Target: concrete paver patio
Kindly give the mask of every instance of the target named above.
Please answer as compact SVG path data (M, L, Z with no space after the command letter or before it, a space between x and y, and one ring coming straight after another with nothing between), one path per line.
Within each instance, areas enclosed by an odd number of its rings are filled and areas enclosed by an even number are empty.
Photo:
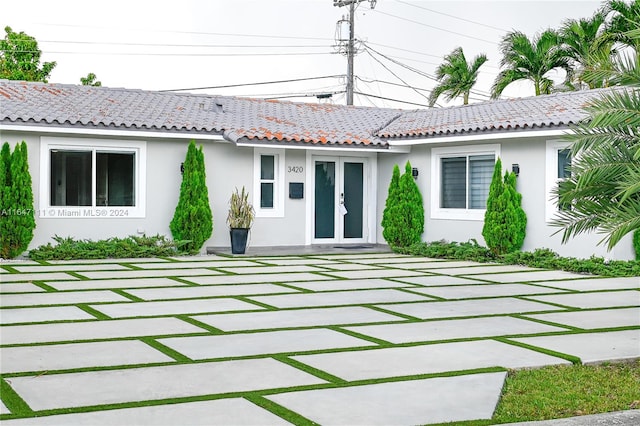
M219 424L230 425L312 423L341 425L363 424L400 425L490 419L499 399L507 369L622 360L640 357L640 277L610 279L562 272L397 255L393 253L342 253L230 258L216 255L179 258L38 262L3 262L0 266L0 370L2 377L0 420L7 425Z

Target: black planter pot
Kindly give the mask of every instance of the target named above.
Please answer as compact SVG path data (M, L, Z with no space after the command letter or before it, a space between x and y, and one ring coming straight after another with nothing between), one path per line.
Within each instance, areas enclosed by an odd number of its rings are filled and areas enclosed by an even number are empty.
M244 254L246 249L247 242L249 230L249 228L231 228L230 231L231 242L232 254Z

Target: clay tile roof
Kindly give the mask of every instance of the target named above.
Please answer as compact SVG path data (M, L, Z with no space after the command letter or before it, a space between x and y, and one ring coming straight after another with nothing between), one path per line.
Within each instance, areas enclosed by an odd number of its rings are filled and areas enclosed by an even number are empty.
M602 95L613 90L625 90L622 88L604 89L560 93L549 95L495 101L444 108L436 108L406 112L379 132L378 136L385 138L423 138L520 130L548 127L564 127L577 122L587 116L583 108Z
M400 114L400 110L272 101L257 99L149 91L115 88L0 80L0 123L46 125L65 127L84 127L198 133L221 134L235 142L267 143L328 144L387 147L387 142L376 136L377 131Z

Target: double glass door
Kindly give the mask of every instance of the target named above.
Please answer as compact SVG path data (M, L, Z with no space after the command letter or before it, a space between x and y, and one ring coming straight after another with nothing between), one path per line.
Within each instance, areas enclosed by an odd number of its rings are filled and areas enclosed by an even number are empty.
M365 241L366 217L366 159L346 157L314 157L314 209L313 234L315 243L360 243Z

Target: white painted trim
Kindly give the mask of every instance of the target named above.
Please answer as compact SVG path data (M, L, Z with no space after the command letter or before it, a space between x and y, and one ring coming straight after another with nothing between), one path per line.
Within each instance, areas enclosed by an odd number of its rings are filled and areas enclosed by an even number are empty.
M559 181L557 174L558 166L558 151L568 148L573 144L571 142L559 140L548 140L546 143L546 150L545 154L546 158L545 165L545 221L548 223L554 219L558 210L557 202L552 195L552 191Z
M166 131L126 130L95 129L85 128L54 127L48 126L7 125L6 125L0 124L0 130L10 131L33 132L43 134L43 133L64 134L83 135L88 137L95 136L128 137L150 139L154 138L177 139L187 139L221 141L228 142L222 135L195 133L174 133Z
M492 140L521 138L540 137L559 136L564 135L569 133L568 129L558 130L521 131L494 133L485 134L479 133L473 133L457 136L443 136L423 138L399 139L386 139L391 147L434 144L462 142L470 142Z
M374 148L366 147L352 148L341 145L339 146L333 146L321 145L321 147L314 145L290 145L286 143L269 144L261 143L236 143L237 146L242 147L246 147L272 149L282 149L303 150L322 153L331 152L331 155L338 155L337 152L339 152L341 156L355 156L368 157L370 153L376 153L380 152L391 153L408 153L411 151L410 147L394 146L389 146L389 148Z
M41 218L108 218L112 219L141 218L146 217L146 141L113 140L101 139L77 138L70 139L57 137L50 137L42 136L40 146L39 214ZM72 149L91 151L95 159L95 151L133 152L136 154L135 171L135 206L119 206L103 207L95 205L95 160L92 172L92 206L50 206L50 149L74 150Z
M463 209L441 208L440 205L441 180L441 159L444 158L457 155L474 155L493 154L497 160L500 155L501 144L487 144L485 145L479 145L435 148L431 148L431 177L430 181L431 187L430 207L431 213L431 219L467 220L476 221L483 221L486 209Z
M254 148L254 178L253 205L256 213L256 217L284 217L285 211L284 207L285 191L285 149L262 148ZM260 201L261 165L261 155L273 155L275 160L274 169L274 204L273 208L260 208Z

